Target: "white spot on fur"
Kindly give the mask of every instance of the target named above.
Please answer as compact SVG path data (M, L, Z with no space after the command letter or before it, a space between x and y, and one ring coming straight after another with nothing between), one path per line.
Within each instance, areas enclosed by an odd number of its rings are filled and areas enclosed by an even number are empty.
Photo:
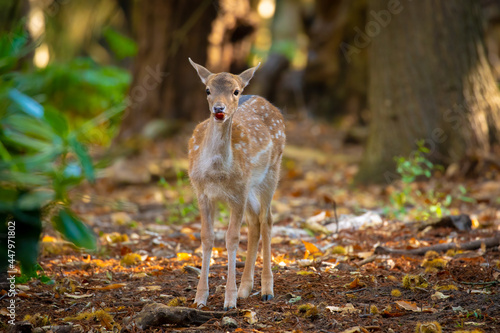
M194 151L198 150L199 146L197 145L196 145L192 148L194 148Z

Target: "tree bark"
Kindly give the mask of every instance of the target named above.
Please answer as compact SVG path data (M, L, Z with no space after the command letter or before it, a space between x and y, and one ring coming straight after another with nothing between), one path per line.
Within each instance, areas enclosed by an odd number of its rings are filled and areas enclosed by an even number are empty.
M188 61L188 57L209 68L212 72L229 71L236 73L246 68L245 60L251 47L249 38L253 33L258 20L251 10L248 0L235 0L230 2L207 0L149 0L138 3L136 10L138 21L136 26L139 51L135 61L133 72L133 80L129 94L129 103L116 141L121 141L141 133L145 125L156 119L162 119L174 123L185 121L199 121L209 116L203 86Z
M188 61L188 57L201 64L206 64L207 58L208 37L211 31L211 25L217 14L216 6L209 0L174 0L170 1L154 0L149 0L137 3L137 38L139 49L134 65L133 74L133 80L129 94L129 104L122 122L120 132L117 137L118 141L129 138L141 132L144 126L154 119L183 120L200 119L202 114L206 114L206 103L204 95L204 90Z
M356 33L355 28L364 25L366 12L366 0L316 0L314 16L309 26L308 33L310 39L308 57L308 62L304 75L304 92L307 106L311 113L322 118L331 119L346 112L359 116L362 110L366 109L367 91L367 50L361 49L357 54L347 57L342 48L344 43L348 43L354 38Z
M371 45L370 60L369 106L372 113L369 138L357 180L361 182L389 182L397 176L392 172L395 166L394 156L408 156L416 146L416 140L424 138L431 151L431 159L445 165L472 156L479 156L489 153L492 142L498 142L498 132L500 128L500 96L487 60L479 4L472 0L434 0L398 2L383 0L371 0L367 26L357 40Z

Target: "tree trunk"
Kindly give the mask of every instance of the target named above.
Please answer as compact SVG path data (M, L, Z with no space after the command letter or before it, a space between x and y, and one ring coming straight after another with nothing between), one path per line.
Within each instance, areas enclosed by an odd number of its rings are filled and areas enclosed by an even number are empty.
M312 114L329 119L346 112L352 113L358 116L366 108L367 90L367 59L366 50L361 49L357 54L348 56L344 53L343 44L352 40L356 33L355 28L364 25L366 12L366 0L316 0L314 16L308 30L308 34L310 39L307 65L304 77L304 92L307 105Z
M129 94L129 104L116 141L120 141L141 133L145 125L156 119L161 119L176 123L180 121L200 121L208 116L206 98L202 84L188 61L188 57L201 64L207 66L213 72L226 71L237 72L246 68L245 60L251 47L249 38L253 33L257 24L257 18L252 12L248 0L234 0L229 2L208 0L147 0L137 4L137 36L139 51L134 64L133 80Z
M206 64L207 58L208 37L211 31L211 25L217 15L216 6L209 0L173 0L169 1L155 0L137 2L137 37L139 49L134 65L133 74L133 80L129 94L129 104L122 122L120 132L116 140L126 139L141 132L144 126L152 120L157 118L173 120L180 120L201 119L206 112L206 103L204 95L204 90L188 61L188 57L201 64Z
M394 156L408 156L416 146L416 140L424 138L431 151L431 157L434 161L445 165L472 156L479 156L489 153L492 142L497 142L500 125L500 96L486 57L479 4L473 0L434 0L399 2L383 0L372 0L366 25L352 46L359 49L371 43L370 63L369 104L372 113L369 138L357 180L362 182L389 181L394 179Z

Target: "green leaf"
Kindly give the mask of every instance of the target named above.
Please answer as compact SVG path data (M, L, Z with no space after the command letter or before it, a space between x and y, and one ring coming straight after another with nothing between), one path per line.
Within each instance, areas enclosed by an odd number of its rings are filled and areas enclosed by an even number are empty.
M462 185L458 185L460 186L458 188L461 193L465 195L467 192L466 188Z
M69 241L79 247L87 248L92 250L96 248L96 240L94 235L92 231L71 212L68 208L63 208L65 209L60 210L58 215L54 217L55 228Z
M69 135L69 127L67 119L64 114L51 107L46 107L44 118L51 127L55 133L57 133L60 137L65 138Z
M111 49L116 55L118 59L122 59L128 57L132 57L136 55L138 50L137 45L134 40L130 38L111 28L108 28L103 31L103 35L109 45Z
M450 205L452 201L452 199L451 195L448 194L445 199L444 203L444 207L445 205L446 207Z
M94 182L95 178L94 168L90 157L87 152L86 148L72 135L69 140L70 145L77 156L83 168L85 175L89 181Z
M476 199L471 197L463 196L459 196L458 199L465 202L472 203L476 203Z
M30 97L22 93L16 89L11 89L8 94L11 100L15 102L20 109L26 113L36 118L42 118L44 114L43 106Z
M54 193L50 191L43 190L41 191L29 192L21 196L18 200L18 207L23 210L32 210L37 209L44 206L54 198Z

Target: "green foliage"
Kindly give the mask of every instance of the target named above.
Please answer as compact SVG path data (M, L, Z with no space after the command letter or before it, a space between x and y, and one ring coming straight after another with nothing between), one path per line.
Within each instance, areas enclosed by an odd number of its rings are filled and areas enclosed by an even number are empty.
M90 59L75 59L67 63L56 63L50 64L45 68L23 73L10 73L9 78L13 85L24 94L30 96L47 111L63 111L71 120L67 128L79 128L91 118L95 117L112 108L123 103L130 80L130 74L122 69L111 67L101 67L97 65ZM109 118L99 126L94 126L79 134L82 139L104 145L109 143L119 125L119 118L115 116Z
M420 179L431 179L435 170L443 170L443 166L435 165L428 159L429 149L424 146L424 140L417 141L417 150L413 152L408 159L404 157L396 157L395 160L397 164L396 170L401 178L401 184L400 189L393 192L390 197L390 207L386 208L386 213L390 216L397 218L401 218L405 216L419 220L427 220L430 218L440 218L451 213L449 208L453 201L452 195L443 193L433 189L423 192L418 189L416 182ZM466 189L459 185L457 199L466 202L474 202L474 199L466 196Z
M25 71L12 71L22 67L18 60L29 51L27 35L21 29L0 36L0 234L7 234L7 221L14 225L15 257L25 278L44 278L36 273L39 269L37 262L39 240L42 229L42 220L50 214L54 215L54 226L67 239L77 246L93 249L97 246L94 235L70 209L69 189L84 180L95 181L95 174L93 162L82 140L90 130L105 123L124 108L123 103L113 106L123 100L128 78L122 71L110 68L100 68L86 60L79 60L66 64L54 64L44 69ZM0 251L0 270L14 265L4 247ZM81 116L82 123L75 125L68 119L68 115ZM95 119L87 119L98 114Z
M119 60L127 57L131 57L136 55L138 50L136 43L131 39L117 31L109 27L103 30L103 35L111 49Z
M186 188L189 188L189 180L187 175L183 170L178 170L176 174L176 181L174 185L169 184L163 177L160 179L159 183L164 189L174 191L177 195L177 201L171 201L164 197L166 207L169 214L168 218L170 223L180 224L194 220L195 217L199 215L198 209L195 200L189 202L186 198Z

